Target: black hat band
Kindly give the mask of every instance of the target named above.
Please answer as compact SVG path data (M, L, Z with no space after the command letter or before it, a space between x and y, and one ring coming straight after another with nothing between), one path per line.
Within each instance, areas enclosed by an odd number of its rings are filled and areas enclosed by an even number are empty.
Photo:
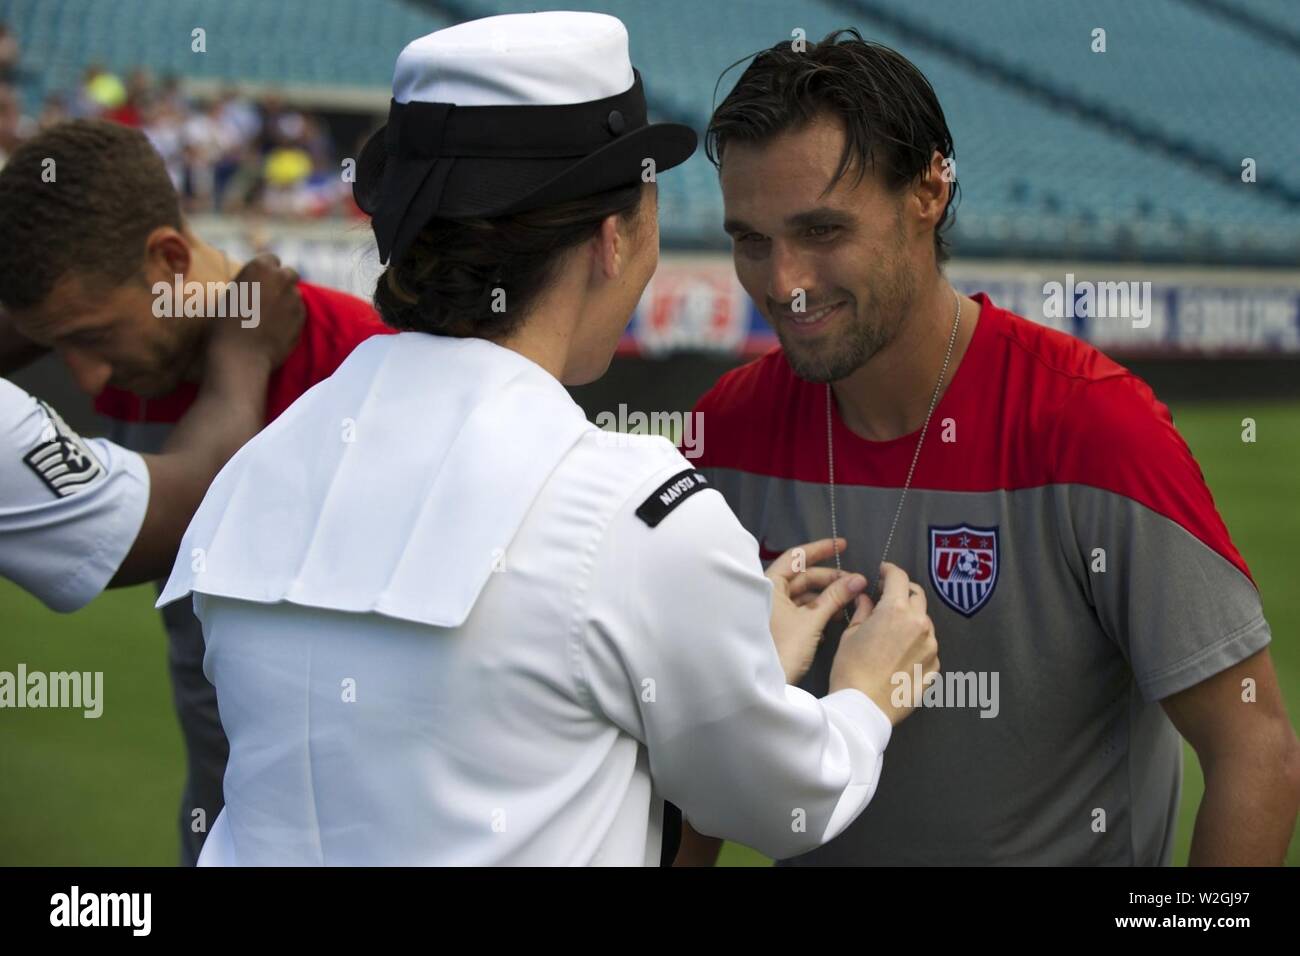
M453 157L530 159L582 157L598 150L625 133L646 125L646 103L639 73L634 73L634 83L628 90L613 96L580 104L505 106L460 106L445 103L413 102L403 104L392 100L385 136L385 146L390 156L426 160Z

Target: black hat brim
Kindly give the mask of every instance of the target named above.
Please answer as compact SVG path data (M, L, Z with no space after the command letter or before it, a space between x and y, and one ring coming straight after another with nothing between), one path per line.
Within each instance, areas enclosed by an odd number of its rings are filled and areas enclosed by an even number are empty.
M353 190L357 205L365 212L373 216L382 195L391 192L408 200L392 250L380 249L381 259L399 259L416 233L432 218L488 218L509 215L589 196L645 181L646 160L652 160L655 175L685 162L695 151L698 139L692 127L671 123L656 123L637 128L583 157L545 159L454 157L435 159L393 157L386 148L386 127L379 129L365 144L358 159Z

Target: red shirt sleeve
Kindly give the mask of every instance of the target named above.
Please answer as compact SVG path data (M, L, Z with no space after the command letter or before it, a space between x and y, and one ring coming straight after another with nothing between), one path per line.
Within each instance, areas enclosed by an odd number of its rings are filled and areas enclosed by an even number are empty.
M1176 429L1167 406L1160 402L1147 384L1127 371L1092 380L1080 380L1061 412L1054 450L1053 478L1057 483L1078 483L1114 492L1146 507L1172 521L1231 563L1253 582L1246 563L1234 545L1191 450Z

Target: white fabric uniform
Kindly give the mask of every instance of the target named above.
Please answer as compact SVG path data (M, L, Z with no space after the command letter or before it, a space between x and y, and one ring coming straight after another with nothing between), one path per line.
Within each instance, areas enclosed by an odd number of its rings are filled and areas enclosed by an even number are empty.
M868 803L877 785L891 724L865 695L850 689L819 700L785 682L769 632L771 585L762 573L756 545L714 489L683 497L655 528L635 515L640 504L690 464L663 437L611 435L593 427L556 379L522 355L485 341L406 334L371 339L234 457L215 482L188 531L160 605L193 593L206 641L205 672L214 684L231 752L224 783L226 804L205 844L199 864L658 864L665 797L698 828L783 858L809 850L841 832Z
M136 540L147 508L150 484L147 466L139 455L102 439L81 439L52 408L6 380L0 379L0 574L30 592L55 611L70 612L85 606L107 586Z

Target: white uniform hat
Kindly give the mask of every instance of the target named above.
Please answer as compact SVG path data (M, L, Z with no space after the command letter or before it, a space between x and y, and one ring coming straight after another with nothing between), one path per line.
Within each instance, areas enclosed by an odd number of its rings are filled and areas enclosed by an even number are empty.
M359 158L354 193L358 206L371 215L381 260L397 262L429 219L501 216L592 195L640 182L648 158L656 173L684 162L695 150L697 136L690 126L648 123L641 77L629 62L627 29L616 17L595 13L541 12L488 17L438 31L409 43L396 62L389 122L366 143Z

